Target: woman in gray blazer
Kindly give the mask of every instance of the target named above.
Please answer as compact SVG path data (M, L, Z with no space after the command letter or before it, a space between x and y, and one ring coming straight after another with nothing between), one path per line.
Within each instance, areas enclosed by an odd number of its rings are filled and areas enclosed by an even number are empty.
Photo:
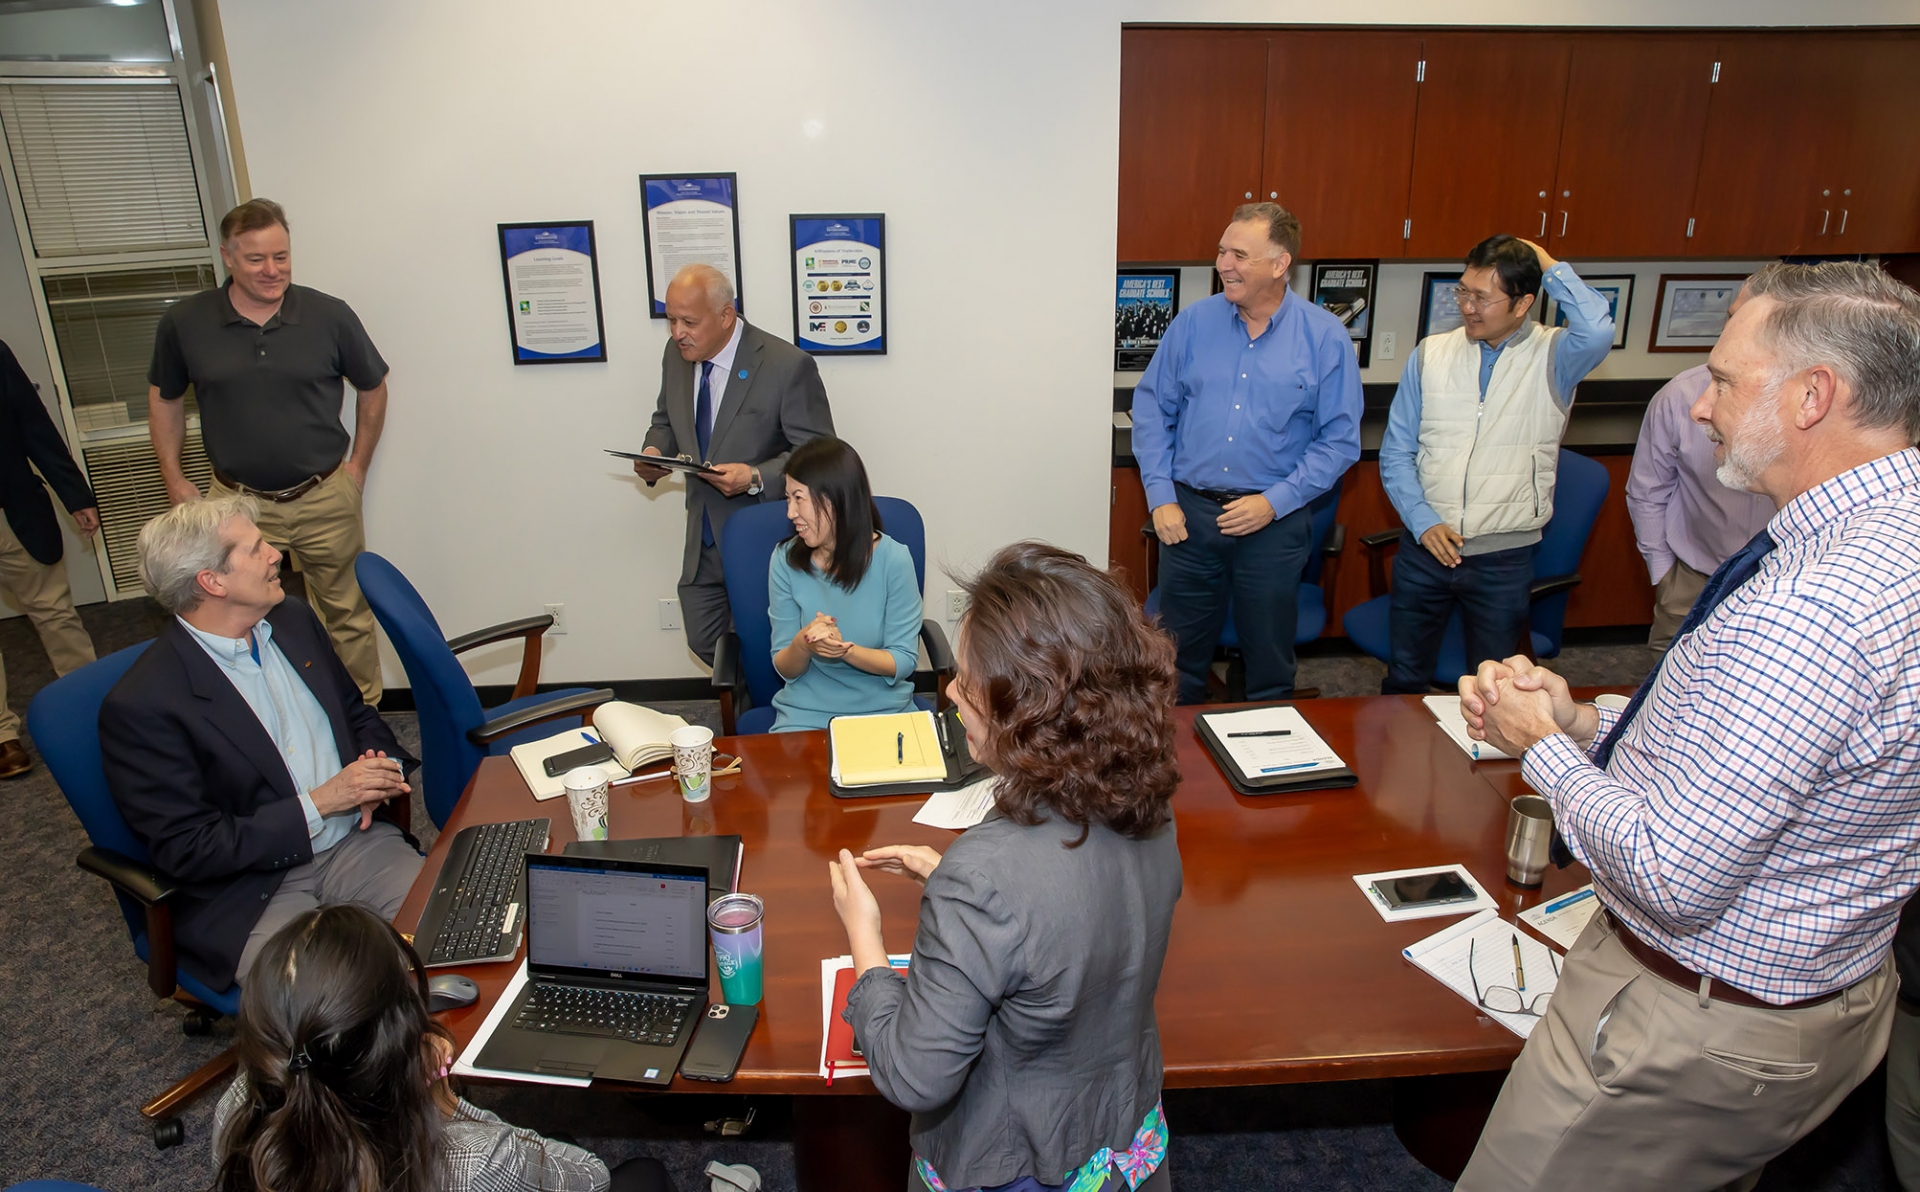
M881 1094L912 1114L913 1192L1161 1191L1170 1187L1161 1096L1162 1062L1153 1004L1182 877L1169 801L1178 780L1171 710L1176 682L1173 647L1111 578L1073 554L1034 542L1004 548L967 587L971 605L960 626L957 675L949 689L966 725L969 748L999 774L994 812L941 853L917 845L877 848L830 864L833 892L859 975L846 1014ZM904 874L925 884L911 966L904 979L888 968L879 910L862 870Z

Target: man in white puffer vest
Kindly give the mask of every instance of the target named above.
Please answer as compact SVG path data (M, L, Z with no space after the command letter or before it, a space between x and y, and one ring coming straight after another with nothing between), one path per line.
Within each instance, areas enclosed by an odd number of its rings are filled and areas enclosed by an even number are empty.
M1608 301L1536 244L1503 233L1484 240L1469 253L1456 294L1464 325L1421 341L1402 374L1378 457L1383 485L1405 528L1392 571L1389 668L1384 694L1429 692L1444 630L1456 607L1463 618L1467 666L1514 654L1527 621L1533 548L1552 514L1558 450L1576 385L1608 354L1615 329ZM1543 281L1568 318L1565 327L1546 328L1532 318Z

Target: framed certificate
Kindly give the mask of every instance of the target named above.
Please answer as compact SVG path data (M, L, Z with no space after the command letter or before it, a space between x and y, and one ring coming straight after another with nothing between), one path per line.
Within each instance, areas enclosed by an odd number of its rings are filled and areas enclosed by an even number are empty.
M1462 278L1460 272L1426 272L1423 277L1421 289L1421 304L1416 336L1417 340L1448 332L1463 325L1463 319L1453 291Z
M1743 274L1701 275L1679 275L1663 274L1659 280L1655 319L1650 334L1648 352L1668 352L1709 351L1715 345L1729 317L1728 309L1745 280Z
M1584 282L1608 300L1614 324L1614 335L1611 350L1621 350L1625 345L1634 281L1634 275L1614 275L1582 278ZM1544 322L1549 327L1566 326L1568 320L1558 301L1542 293L1546 308Z
M813 355L886 354L885 216L881 214L857 215L790 215L794 309L794 344Z
M744 299L741 278L736 174L728 173L704 175L641 175L650 314L655 318L665 318L664 294L673 277L688 264L708 264L719 270L735 287L735 308L744 315Z
M1141 371L1146 368L1178 310L1180 271L1176 268L1131 268L1118 270L1115 307L1115 371Z
M593 221L503 224L497 225L515 365L602 362L607 361Z
M1312 266L1310 298L1313 302L1338 318L1346 328L1356 352L1358 364L1365 368L1370 362L1375 280L1378 269L1378 260L1316 261Z

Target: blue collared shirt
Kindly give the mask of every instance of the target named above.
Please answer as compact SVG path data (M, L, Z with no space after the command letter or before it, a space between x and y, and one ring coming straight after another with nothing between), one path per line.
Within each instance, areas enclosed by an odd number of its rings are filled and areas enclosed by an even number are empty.
M332 726L320 702L272 639L272 625L262 619L249 638L233 639L206 633L180 618L180 622L222 670L259 719L285 762L306 818L313 853L319 854L345 838L360 819L358 809L322 816L309 793L339 773L342 768Z
M1134 392L1132 442L1150 509L1176 502L1174 482L1213 491L1262 492L1278 519L1329 491L1360 455L1361 386L1354 345L1339 319L1289 291L1265 329L1251 338L1238 308L1217 294L1188 307L1174 319Z
M1554 400L1564 409L1571 405L1576 385L1609 354L1615 326L1607 299L1580 280L1570 265L1559 261L1543 275L1543 287L1567 313L1567 328L1553 349L1550 374ZM1416 464L1422 415L1419 351L1410 354L1393 401L1379 455L1382 483L1404 526L1417 538L1442 521L1426 500ZM1495 365L1505 348L1546 330L1529 320L1497 347L1480 342L1479 388L1483 400Z

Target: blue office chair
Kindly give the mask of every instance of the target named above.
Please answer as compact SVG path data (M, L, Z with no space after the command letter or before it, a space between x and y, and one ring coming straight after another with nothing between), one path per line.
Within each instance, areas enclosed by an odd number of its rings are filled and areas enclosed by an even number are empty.
M1561 650L1568 593L1582 582L1577 566L1610 487L1610 476L1601 462L1562 448L1559 452L1553 514L1533 552L1534 575L1525 652L1536 658L1554 658ZM1401 539L1402 529L1396 528L1361 538L1369 553L1371 599L1346 612L1342 622L1348 636L1364 652L1385 662L1390 656L1390 598L1385 568L1385 552ZM1446 627L1432 680L1441 687L1453 687L1468 671L1462 621L1457 611Z
M217 992L177 967L169 902L179 884L153 867L147 850L129 829L106 784L97 727L99 712L106 696L150 643L143 643L116 652L52 682L31 699L25 725L44 761L92 843L77 856L77 866L106 880L112 886L137 956L147 965L148 986L156 997L181 999L190 1009L182 1028L189 1035L206 1035L215 1017L237 1013L240 990L238 984ZM155 1145L168 1148L184 1140L184 1129L172 1111L230 1072L236 1060L230 1049L144 1105L140 1112L153 1122Z
M762 733L770 730L776 714L770 702L784 683L772 665L769 564L777 544L794 534L783 503L765 502L743 510L728 519L721 537L722 564L734 628L716 643L713 681L720 703L725 735ZM925 590L925 536L923 520L912 504L899 498L875 497L886 533L909 548L919 589ZM920 635L936 678L938 699L944 700L945 685L956 669L952 653L941 626L932 618L923 618ZM930 709L934 704L918 696L915 703Z
M1315 639L1323 632L1327 619L1326 587L1332 587L1332 577L1323 575L1329 562L1337 560L1344 547L1345 527L1336 523L1339 495L1339 485L1310 503L1310 551L1297 596L1296 646ZM1238 640L1232 608L1230 604L1217 647L1228 658L1227 697L1232 703L1245 700L1245 667ZM1143 610L1149 619L1157 618L1160 611L1160 590L1157 584L1149 591ZM1311 698L1318 695L1318 688L1298 689L1295 698ZM1157 543L1150 520L1142 532Z
M542 614L496 625L450 639L445 637L426 602L392 563L373 552L362 552L355 561L355 574L372 610L398 653L411 685L421 732L425 807L437 828L444 825L483 757L505 754L515 745L581 725L582 714L614 698L613 690L576 688L537 693L541 637L552 624L552 616ZM515 638L524 639L521 670L508 702L484 709L476 690L455 656L464 651Z

